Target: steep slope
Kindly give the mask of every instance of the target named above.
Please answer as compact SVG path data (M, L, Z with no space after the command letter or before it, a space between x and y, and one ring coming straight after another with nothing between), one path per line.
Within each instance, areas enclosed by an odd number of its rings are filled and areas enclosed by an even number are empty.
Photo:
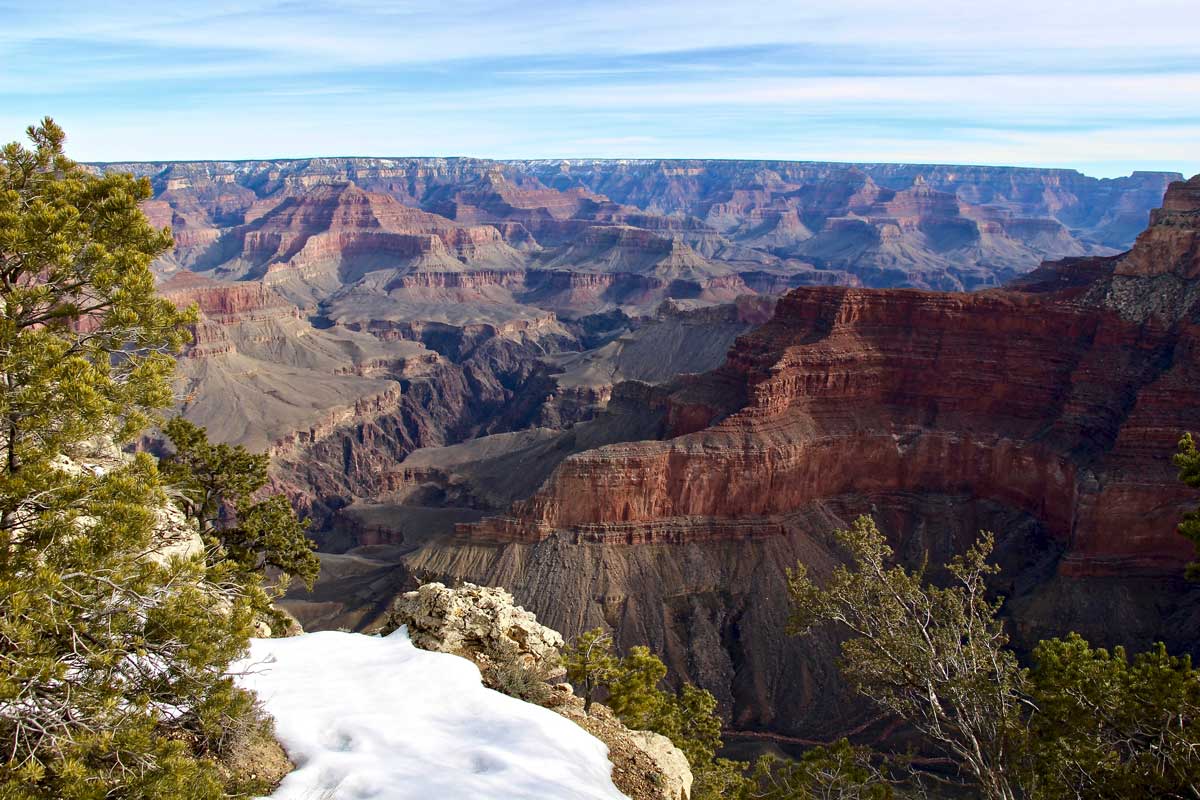
M936 563L964 546L980 527L999 533L1000 580L1019 646L1074 629L1098 643L1142 646L1161 638L1178 651L1200 646L1200 592L1181 581L1191 545L1173 532L1179 515L1200 499L1177 481L1170 458L1180 432L1200 429L1200 307L1191 301L1147 307L1166 280L1194 301L1200 210L1200 179L1172 184L1153 224L1124 258L1069 261L1042 269L1020 290L959 294L816 287L796 290L781 299L770 322L738 340L721 369L676 383L663 405L665 431L659 440L614 444L568 456L533 496L515 503L508 514L461 527L455 539L432 542L408 558L412 570L507 585L522 603L568 635L596 624L612 625L626 642L647 641L667 655L673 670L715 691L737 726L819 737L873 729L836 678L834 640L788 640L785 569L800 559L819 576L839 561L828 534L858 513L872 513L894 537L901 555L915 562L928 553Z
M669 301L659 308L655 317L630 331L598 347L577 352L565 352L545 359L559 371L554 375L558 390L563 396L577 398L577 402L602 408L608 401L614 385L628 380L654 384L664 383L684 373L703 373L720 365L736 337L769 319L774 305L768 298L744 296L729 304L689 308L685 303Z
M296 307L259 282L219 282L181 270L162 283L159 291L182 307L196 303L202 316L193 330L193 342L181 359L177 373L177 390L182 414L207 427L215 439L264 450L297 433L332 424L369 407L384 407L396 403L396 385L384 378L389 372L427 363L437 356L412 343L386 352L374 338L340 331L315 331L302 319Z
M277 488L287 491L297 505L323 523L331 512L352 499L386 492L395 478L391 465L419 447L444 445L491 431L525 427L535 421L554 384L537 358L574 344L574 337L541 311L536 325L519 321L496 325L472 320L439 323L417 320L398 323L386 319L313 326L292 303L261 283L217 281L182 270L164 278L160 290L180 306L197 304L202 317L193 330L193 342L179 360L177 388L180 413L207 428L214 439L272 453Z

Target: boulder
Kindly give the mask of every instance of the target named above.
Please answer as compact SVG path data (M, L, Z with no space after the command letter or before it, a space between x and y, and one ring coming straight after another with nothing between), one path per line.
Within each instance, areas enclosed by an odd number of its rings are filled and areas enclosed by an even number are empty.
M454 589L438 583L431 583L397 597L384 628L386 633L406 625L413 644L423 649L460 655L479 664L486 681L491 668L518 660L525 668L540 672L547 677L561 673L558 663L559 651L565 641L559 633L538 623L535 615L516 605L511 594L500 588L481 587L467 582Z
M663 800L686 800L690 797L693 777L687 758L682 751L665 736L651 731L630 731L630 742L648 755L664 778L661 787Z

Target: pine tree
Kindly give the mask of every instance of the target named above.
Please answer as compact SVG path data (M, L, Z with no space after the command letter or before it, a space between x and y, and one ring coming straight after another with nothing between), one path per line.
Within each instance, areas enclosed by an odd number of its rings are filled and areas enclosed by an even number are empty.
M186 323L195 316L156 296L150 262L170 245L169 234L152 228L138 207L151 193L148 181L117 174L98 176L65 158L62 130L49 119L28 131L32 149L13 142L0 153L0 797L87 800L106 798L217 798L224 794L215 759L223 727L250 710L251 699L234 687L227 665L244 650L254 616L235 565L166 551L167 498L153 458L121 457L115 447L134 437L171 399L172 354L187 340ZM109 453L95 469L85 465L99 454Z
M214 563L225 559L238 566L250 586L260 586L268 568L282 573L276 587L279 592L286 588L292 576L300 577L311 590L320 566L312 541L306 536L307 522L300 522L286 497L277 494L256 500L268 482L269 457L264 454L251 454L244 447L210 443L205 430L182 417L175 417L163 428L174 449L160 461L164 476L175 490L177 502L211 545L210 560Z
M692 800L715 800L740 797L751 788L744 774L747 764L717 757L717 752L722 745L720 719L715 698L710 692L685 683L676 694L659 688L667 672L665 664L646 646L634 646L620 659L612 653L612 638L600 628L582 634L564 653L563 660L569 681L583 688L585 711L590 711L594 699L601 696L626 726L636 730L649 730L667 737L685 754L693 774Z
M850 564L836 569L823 588L816 587L801 564L789 573L789 589L793 604L790 631L804 635L819 624L833 621L852 634L842 645L842 671L852 686L889 712L910 723L918 732L957 761L977 792L989 800L1013 800L1020 795L1012 766L1021 728L1023 676L997 613L1000 602L989 598L985 579L997 569L987 561L994 539L983 533L977 543L947 566L954 582L947 589L926 584L923 569L912 571L891 563L893 552L871 518L863 516L836 537L850 555Z
M878 767L878 759L868 748L852 746L846 738L827 746L819 746L809 749L798 759L792 760L763 756L756 763L746 796L761 800L891 800L897 793L890 780Z
M1119 646L1112 651L1091 648L1082 637L1073 634L1064 639L1046 640L1038 644L1029 676L1030 705L1037 710L1030 720L1029 768L1037 797L1058 800L1081 797L1116 800L1129 797L1193 797L1200 794L1200 673L1192 667L1190 658L1170 656L1162 644L1130 658Z
M667 701L667 695L657 687L667 673L664 663L646 647L639 645L631 648L611 674L607 682L608 695L607 704L628 726L637 729L651 729L652 721L663 715L663 706Z
M993 800L1200 796L1200 674L1187 658L1170 657L1162 644L1130 659L1120 647L1111 653L1091 647L1078 635L1044 641L1034 649L1032 669L1021 669L1011 649L999 613L1002 601L989 597L985 579L997 570L988 560L994 537L984 532L968 551L948 564L953 583L946 588L927 584L922 570L912 571L891 563L892 551L870 518L863 517L837 536L850 555L850 563L835 570L822 588L813 584L802 564L790 573L793 633L805 634L821 623L836 623L851 635L842 645L841 670L857 690L923 735L927 746L944 752L967 780L966 791ZM847 760L837 755L844 782L837 790L869 797L888 778L860 756ZM783 767L779 774L809 780L813 764ZM897 773L913 765L901 757L893 762ZM758 779L764 786L772 776L759 772ZM832 761L819 771L830 776Z

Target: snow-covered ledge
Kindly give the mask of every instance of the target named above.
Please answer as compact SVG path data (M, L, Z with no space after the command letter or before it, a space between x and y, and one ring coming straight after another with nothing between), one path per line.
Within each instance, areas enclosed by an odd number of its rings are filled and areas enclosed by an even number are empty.
M483 687L477 667L465 658L416 649L403 628L385 637L335 632L310 633L290 638L254 640L239 684L256 692L276 724L276 733L297 767L271 796L272 800L438 800L448 798L511 800L625 800L612 783L606 746L571 721L547 709L521 701Z

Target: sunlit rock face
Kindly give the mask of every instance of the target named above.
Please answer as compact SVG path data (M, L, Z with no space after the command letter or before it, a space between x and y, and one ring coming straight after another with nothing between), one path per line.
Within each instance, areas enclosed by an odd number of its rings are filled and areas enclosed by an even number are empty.
M1152 212L1150 227L1139 236L1133 249L1116 268L1117 275L1146 277L1173 273L1189 280L1200 276L1200 175L1189 180L1174 182L1168 188L1161 207Z

